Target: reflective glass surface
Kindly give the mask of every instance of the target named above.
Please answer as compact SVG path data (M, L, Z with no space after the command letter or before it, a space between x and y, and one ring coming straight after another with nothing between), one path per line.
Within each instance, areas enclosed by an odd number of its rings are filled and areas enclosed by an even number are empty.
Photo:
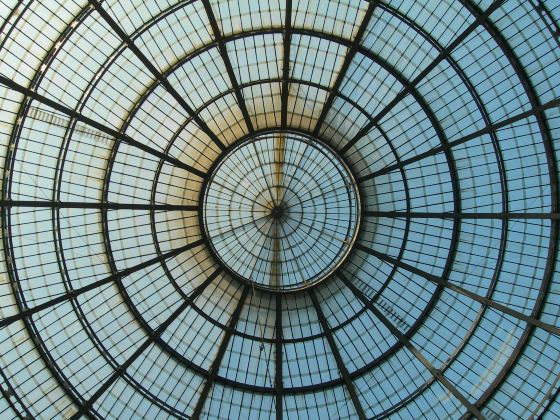
M330 150L318 140L281 132L264 135L242 142L217 162L217 167L211 171L207 187L203 192L202 224L214 253L227 268L253 286L280 291L300 290L326 278L339 266L351 249L358 232L360 209L357 185L346 165Z
M0 229L0 418L451 418L556 418L560 416L560 299L558 162L560 143L560 2L553 0L268 0L0 0Z

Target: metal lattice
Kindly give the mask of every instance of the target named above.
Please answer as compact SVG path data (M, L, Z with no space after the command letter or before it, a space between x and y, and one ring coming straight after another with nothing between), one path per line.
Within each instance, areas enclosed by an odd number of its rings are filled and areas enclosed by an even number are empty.
M307 287L329 276L340 264L351 248L357 235L360 212L359 198L356 184L346 165L330 150L317 140L281 132L268 135L260 135L256 138L243 142L225 155L211 174L204 196L202 217L207 236L214 251L226 267L245 280L259 287L276 290L295 290Z
M0 0L0 165L2 169L0 285L0 418L453 418L553 418L560 415L560 313L558 253L558 158L560 139L560 4L552 0L303 1L203 0Z

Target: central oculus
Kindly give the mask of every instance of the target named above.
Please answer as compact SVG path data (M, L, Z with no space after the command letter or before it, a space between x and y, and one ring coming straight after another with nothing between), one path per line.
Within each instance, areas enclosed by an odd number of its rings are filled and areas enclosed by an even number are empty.
M202 225L206 236L216 257L230 273L257 288L278 291L292 291L305 288L327 278L344 260L356 239L360 215L360 199L354 178L346 165L331 148L319 141L299 134L276 132L256 136L237 144L217 161L203 190Z

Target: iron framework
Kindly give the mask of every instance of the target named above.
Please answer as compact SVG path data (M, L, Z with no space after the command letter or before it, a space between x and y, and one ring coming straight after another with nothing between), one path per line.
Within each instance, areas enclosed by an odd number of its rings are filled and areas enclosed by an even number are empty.
M560 275L558 266L560 102L560 4L551 0L429 1L328 0L319 2L284 0L182 0L176 1L0 0L0 164L2 168L0 286L0 414L1 418L106 417L251 418L419 418L546 418L560 415ZM352 214L353 198L326 199L331 190L318 188L325 204L307 209L309 221L298 225L299 250L303 250L322 211L338 214L317 232L323 238L351 225L357 228L343 251L308 249L327 274L289 292L242 277L234 262L248 256L243 247L220 249L209 234L208 214L221 203L206 200L220 163L242 145L265 137L283 142L305 139L335 156L333 166L315 185L337 185L336 163L346 171L360 214ZM254 241L274 255L294 255L291 243ZM268 187L265 172L243 191L227 186L244 199ZM262 171L265 148L247 156ZM309 272L301 268L285 281L294 285ZM285 163L305 172L305 159ZM276 268L260 270L262 276L277 277ZM247 175L240 164L239 181Z

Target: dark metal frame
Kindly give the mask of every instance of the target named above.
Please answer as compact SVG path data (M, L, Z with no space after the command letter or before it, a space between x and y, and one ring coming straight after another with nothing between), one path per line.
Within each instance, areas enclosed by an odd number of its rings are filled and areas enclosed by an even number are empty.
M398 160L396 164L357 179L361 183L392 171L403 171L405 166L440 153L446 154L452 180L455 206L453 212L430 213L387 211L364 211L364 217L405 218L407 229L411 218L452 219L454 223L452 246L442 276L435 276L401 261L403 246L397 259L360 245L356 248L393 265L419 275L436 284L439 290L449 288L483 305L475 326L486 308L492 308L527 322L528 326L506 366L482 396L473 404L450 384L439 371L412 349L410 340L395 327L359 289L341 275L342 280L352 291L411 352L421 360L429 371L463 403L471 415L482 417L479 410L496 391L523 350L535 327L560 336L560 328L541 321L539 315L552 277L557 242L559 217L556 166L552 144L544 112L560 106L560 98L541 104L529 79L514 54L488 17L503 4L503 0L494 2L484 13L465 0L463 4L477 17L447 48L440 48L438 57L411 82L403 83L405 89L378 114L369 118L369 122L340 152L344 154L374 127L403 97L414 93L415 86L443 60L452 62L451 53L476 27L483 26L498 43L521 81L530 100L531 109L492 125L481 104L480 109L487 126L456 140L447 142L427 104L422 106L438 132L442 144L413 158ZM537 119L549 165L552 204L550 213L514 213L504 207L500 213L465 213L460 210L456 172L451 154L452 148L489 133L496 147L495 132L502 128L533 116ZM446 277L453 262L460 220L465 219L496 219L502 221L502 232L506 232L508 220L522 219L551 220L551 232L547 265L537 301L530 316L491 300L493 285L486 296L480 296L449 282ZM256 134L242 94L243 86L237 82L227 51L227 41L260 33L283 33L284 62L282 72L281 129L288 129L287 117L290 83L306 83L290 78L289 58L292 34L298 33L316 36L346 45L349 49L341 70L332 87L316 86L328 90L329 95L312 135L318 135L328 112L336 97L343 97L340 90L346 71L357 52L368 54L359 45L375 7L392 8L377 1L371 2L354 41L343 40L333 35L320 34L292 27L292 2L288 0L284 28L247 32L229 37L222 36L209 0L201 0L210 21L215 42L203 49L217 47L225 64L232 87L250 134ZM19 115L23 118L31 100L36 100L70 117L74 121L65 134L69 140L77 120L117 139L113 152L112 163L120 141L135 147L160 160L158 174L164 161L184 169L207 182L207 174L168 155L172 142L164 153L143 144L124 134L134 111L119 132L78 112L37 93L33 87L41 83L39 74L30 89L0 75L0 83L26 96ZM9 200L9 189L4 191L1 202L3 228L10 229L10 209L14 207L52 208L54 220L59 218L58 210L65 208L100 209L104 215L106 247L111 256L107 212L114 209L149 210L152 218L152 231L155 235L153 216L155 211L173 210L201 212L198 206L157 204L153 200L148 204L108 203L106 195L102 202L90 203L51 201ZM19 320L25 321L38 349L45 349L32 323L32 315L66 301L74 301L77 296L106 284L119 282L125 276L153 264L164 264L165 260L195 246L207 245L207 238L166 253L158 252L159 256L119 272L112 261L112 275L79 289L68 288L67 293L44 304L28 308L21 292L17 293L21 313L0 321L0 328ZM126 363L117 367L110 379L87 401L83 401L53 361L47 362L59 382L69 393L79 408L78 414L97 415L92 408L95 402L150 344L166 345L159 340L162 333L202 290L197 289L174 314L157 329L151 330L143 323L149 337ZM127 35L96 0L88 1L156 79L156 85L161 85L171 94L197 124L223 152L228 149L199 117L199 110L192 109L166 79L172 68L162 74L134 43L134 36ZM349 373L343 363L314 290L310 289L309 294L341 373L341 380L296 391L301 392L313 391L340 381L346 385L359 416L366 417L351 379L359 372ZM277 418L282 418L282 396L295 390L285 390L282 381L282 295L276 294L275 345L276 376L274 390L247 387L257 392L274 392ZM194 415L199 416L212 385L218 379L218 369L227 345L233 333L249 289L245 287L208 375ZM9 273L14 291L18 290L17 269L13 265ZM4 238L4 248L9 255L13 246L9 235ZM17 139L23 123L14 128L12 138L17 148ZM499 257L493 283L497 280L501 262ZM219 274L217 269L207 280L206 285ZM48 350L40 350L43 358L49 360ZM134 304L125 296L126 303L134 312ZM507 197L507 190L502 178L502 194ZM548 15L546 8L539 6L539 13ZM478 99L472 85L469 90L473 98ZM503 233L501 240L501 250L507 238ZM85 8L80 19L92 12ZM53 50L46 59L47 64L55 54ZM106 187L111 173L109 167L106 178ZM62 40L72 31L69 27ZM429 307L417 324L428 314ZM16 152L10 152L8 163ZM261 79L253 84L268 82ZM120 288L124 297L127 292Z
M356 189L357 197L357 207L358 213L356 223L356 231L351 245L346 253L341 259L332 272L326 277L313 282L303 288L288 289L284 290L280 289L276 290L264 287L256 283L253 283L239 275L222 261L214 247L208 233L205 221L203 205L208 188L214 177L216 170L232 150L242 146L246 143L258 140L259 136L277 133L280 135L288 135L291 133L305 137L311 143L318 143L323 148L332 153L340 162L353 182L356 178L350 166L345 158L337 153L328 143L326 140L319 137L315 137L306 131L291 128L286 130L280 129L263 129L254 131L250 134L238 138L233 144L226 148L222 154L212 163L202 183L198 200L198 218L201 235L206 245L212 251L218 265L233 278L242 284L246 284L267 293L278 294L286 294L301 293L301 291L309 287L316 287L319 283L333 277L351 253L353 247L359 237L360 226L363 210L360 202L359 191Z

